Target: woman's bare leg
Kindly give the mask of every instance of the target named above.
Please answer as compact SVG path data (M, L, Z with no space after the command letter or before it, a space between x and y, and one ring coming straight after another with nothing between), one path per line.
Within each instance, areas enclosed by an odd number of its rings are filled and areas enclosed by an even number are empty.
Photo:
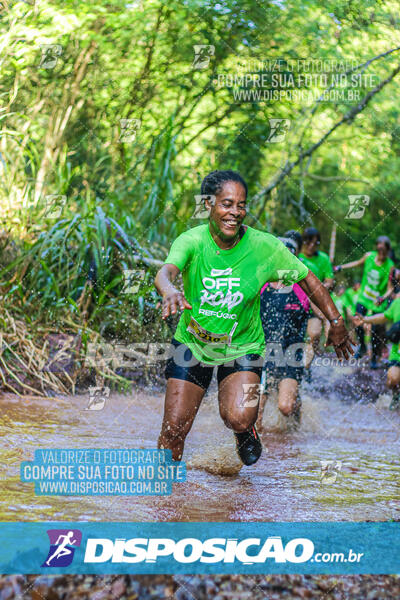
M243 384L259 386L260 378L256 373L249 371L239 371L229 375L223 379L219 386L218 394L220 415L223 420L225 425L237 433L244 432L250 429L255 422L257 418L259 402L259 393L258 388L254 388L255 392L253 395L245 394Z
M183 452L185 440L192 426L193 422L205 393L203 388L191 382L173 378L168 378L165 399L163 422L158 442L158 448L163 449L172 449L172 460L181 460Z
M290 378L286 378L281 380L279 384L278 403L278 407L281 413L285 416L290 416L293 412L296 406L296 403L298 391L298 383L296 379Z
M388 369L387 376L387 384L389 388L395 390L400 388L400 366L392 366Z
M392 400L391 404L389 408L392 410L396 410L400 409L400 367L396 366L392 366L388 369L387 376L387 385L390 390L392 390Z

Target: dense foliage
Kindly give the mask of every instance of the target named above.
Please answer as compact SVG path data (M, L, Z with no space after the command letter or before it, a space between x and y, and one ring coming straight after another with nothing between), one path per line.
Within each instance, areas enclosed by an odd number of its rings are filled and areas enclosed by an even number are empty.
M0 143L0 207L3 231L16 247L13 259L1 274L6 298L23 304L25 312L55 321L67 312L98 330L109 322L112 334L125 332L130 323L137 332L145 325L144 298L151 306L151 280L157 260L162 260L172 239L182 231L203 221L193 218L200 180L214 168L237 168L249 181L249 223L276 233L313 224L322 229L324 250L328 247L333 223L337 224L336 261L352 260L371 248L377 235L385 233L398 243L399 152L398 70L400 65L398 1L338 0L297 2L254 0L183 0L89 1L6 2L2 18L2 127ZM296 88L313 94L313 99L260 100L238 96L238 91L258 90L253 75L265 75L264 89L277 92ZM121 294L122 269L144 266L147 275L134 299ZM347 218L350 194L370 197L362 218ZM89 304L85 302L85 285L94 267L96 276ZM243 73L252 73L253 80L229 88L229 80ZM324 90L324 80L334 92L329 101L315 101ZM286 119L281 124L282 139L276 138L272 119ZM333 83L332 76L340 74L343 78ZM61 205L49 210L51 201Z

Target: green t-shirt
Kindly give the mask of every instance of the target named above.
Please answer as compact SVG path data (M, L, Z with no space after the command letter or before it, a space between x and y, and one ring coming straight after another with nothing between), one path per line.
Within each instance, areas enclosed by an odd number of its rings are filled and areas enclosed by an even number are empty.
M198 360L211 365L222 364L250 353L262 355L265 349L265 341L260 316L260 290L267 281L282 281L288 285L304 279L308 273L308 269L273 235L248 227L237 245L228 250L220 249L211 236L208 224L204 224L184 232L173 243L165 263L176 265L182 272L185 296L193 310L185 309L178 324L175 337L178 341L187 345Z
M378 266L375 261L378 252L374 251L367 256L364 264L364 268L361 285L358 297L358 302L374 313L382 312L382 308L374 304L375 300L379 297L385 294L391 269L394 264L390 258L386 258L383 264Z
M331 297L339 312L342 316L342 317L346 319L347 315L346 313L344 301L343 294L340 296L334 295L336 294L331 294Z
M311 257L308 257L302 253L299 254L299 258L322 282L326 279L333 278L333 272L332 265L330 261L329 256L325 253L321 251L317 251L317 253Z
M344 307L347 308L354 316L358 295L358 291L354 290L354 289L350 287L345 290L345 291L342 297L342 302Z
M391 304L388 309L384 312L384 316L389 320L393 322L396 322L400 320L400 297L397 297ZM393 344L389 356L389 360L394 360L400 362L400 344Z

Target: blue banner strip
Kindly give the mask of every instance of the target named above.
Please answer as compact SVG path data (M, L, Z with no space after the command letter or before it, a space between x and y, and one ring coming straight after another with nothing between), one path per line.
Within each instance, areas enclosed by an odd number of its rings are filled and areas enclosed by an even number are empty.
M60 573L81 574L198 574L219 573L267 574L278 573L323 574L400 574L400 524L395 522L363 523L336 522L316 523L278 523L262 522L240 523L233 522L221 523L202 522L198 523L64 522L32 523L22 522L1 522L0 527L1 540L0 551L0 574L56 574Z

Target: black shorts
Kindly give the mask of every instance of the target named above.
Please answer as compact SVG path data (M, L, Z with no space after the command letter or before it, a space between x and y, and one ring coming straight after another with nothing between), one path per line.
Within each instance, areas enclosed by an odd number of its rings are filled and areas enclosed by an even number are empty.
M321 321L321 319L310 307L308 314L308 320L313 318L318 319Z
M278 367L274 365L269 366L268 363L264 370L265 372L264 390L266 391L272 387L276 387L281 380L289 378L296 380L300 384L303 378L304 372L304 367L296 367L287 365L282 367Z
M392 360L387 363L387 368L394 367L400 368L400 361L394 360Z
M173 378L191 382L207 390L212 378L214 366L202 363L196 359L191 351L186 345L178 342L174 337L171 342L176 351L167 361L165 372L166 379ZM217 380L219 385L225 377L233 373L243 371L250 371L256 373L261 379L263 361L263 357L257 354L248 354L239 358L217 366Z
M270 387L275 387L281 380L289 378L301 383L304 374L305 354L304 341L303 337L292 337L286 339L284 349L284 356L273 360L269 360L269 355L266 359L263 369L265 377L265 391ZM288 350L299 344L293 355L289 355Z
M362 316L366 316L368 311L368 310L365 306L360 303L357 303L356 306L356 313L360 314Z

